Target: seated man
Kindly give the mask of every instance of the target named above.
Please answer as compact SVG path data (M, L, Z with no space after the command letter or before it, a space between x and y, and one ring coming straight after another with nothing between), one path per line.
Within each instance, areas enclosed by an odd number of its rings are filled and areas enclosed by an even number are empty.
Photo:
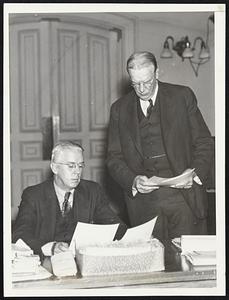
M126 226L110 208L107 200L101 188L97 183L91 181L80 179L84 165L83 149L80 145L70 142L60 142L53 148L50 167L54 175L53 179L45 181L39 184L26 188L23 192L18 214L13 232L13 242L15 242L20 238L32 248L35 254L39 254L41 258L63 251L67 250L78 221L87 223L108 224L120 223L115 238L120 239L126 230Z

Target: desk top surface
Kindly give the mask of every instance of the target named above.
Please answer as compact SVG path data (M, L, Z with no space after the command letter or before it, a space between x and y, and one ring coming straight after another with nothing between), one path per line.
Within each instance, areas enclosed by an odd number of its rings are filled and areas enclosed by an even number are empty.
M179 251L170 244L172 243L165 243L165 271L148 273L130 274L124 274L104 276L72 277L66 277L58 278L54 276L47 279L18 282L13 283L13 288L58 289L79 289L90 288L129 287L170 287L216 287L216 270L211 269L203 270L194 270L182 271L181 258Z

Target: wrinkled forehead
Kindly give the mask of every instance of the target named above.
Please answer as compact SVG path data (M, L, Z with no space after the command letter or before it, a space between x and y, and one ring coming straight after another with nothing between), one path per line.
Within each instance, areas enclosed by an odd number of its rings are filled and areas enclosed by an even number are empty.
M54 156L55 160L59 160L72 161L72 162L77 161L83 161L83 152L81 148L77 147L69 147L65 148L62 148L58 151L56 152Z
M128 68L129 71L134 69L135 70L144 68L148 68L153 70L154 72L155 70L155 65L152 63L153 62L143 57L140 57L133 60L133 61L129 63Z
M141 81L147 81L153 78L154 76L154 67L150 66L145 66L145 67L130 69L129 71L129 75L132 81L136 82Z

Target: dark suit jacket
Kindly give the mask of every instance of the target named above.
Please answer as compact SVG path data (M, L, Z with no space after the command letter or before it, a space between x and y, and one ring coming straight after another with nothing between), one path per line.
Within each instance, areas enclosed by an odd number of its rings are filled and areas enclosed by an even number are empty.
M51 241L54 241L56 218L56 210L58 202L53 183L53 180L49 180L40 184L29 187L25 189L22 195L22 199L13 232L13 242L16 242L20 238L26 242L34 251L36 253L41 254L41 246ZM78 221L87 223L108 224L121 223L116 236L118 239L124 233L126 226L110 208L107 200L101 188L97 183L90 181L81 179L81 180L74 193L74 198L73 211L75 222L74 228Z
M193 188L187 190L182 189L185 199L195 215L199 218L206 218L206 197L204 189L204 185L207 179L211 165L214 147L213 140L200 112L197 106L197 101L195 96L190 88L183 86L166 83L158 82L159 86L157 98L160 104L160 115L162 136L166 153L174 176L178 175L188 168L195 168L196 173L202 182L203 186L193 183ZM122 187L126 193L127 206L133 211L137 209L137 205L133 198L131 190L134 178L138 175L144 175L143 158L140 139L139 128L139 123L137 113L137 104L138 98L133 90L130 93L116 101L111 108L108 139L108 153L107 164L110 172L113 177Z

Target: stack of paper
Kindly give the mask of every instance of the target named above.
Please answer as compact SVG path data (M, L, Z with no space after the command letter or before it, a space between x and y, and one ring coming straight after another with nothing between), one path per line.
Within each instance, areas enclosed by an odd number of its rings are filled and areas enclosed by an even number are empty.
M77 268L76 263L74 259L73 253L70 251L63 251L65 252L61 252L52 256L51 257L52 266L54 275L55 275L59 277L66 276L75 276L77 273Z
M38 255L34 255L32 249L25 243L20 239L14 244L12 244L12 273L13 281L31 280L36 279L46 278L51 276L51 274L42 267L41 266L40 258Z
M181 246L182 254L185 258L185 259L191 267L191 269L197 270L214 269L216 268L217 261L216 256L216 236L198 235L189 235L185 236L181 236Z
M198 266L215 265L216 265L216 252L214 251L198 251L200 252L195 251L191 253L186 253L186 258L193 264L191 265Z

